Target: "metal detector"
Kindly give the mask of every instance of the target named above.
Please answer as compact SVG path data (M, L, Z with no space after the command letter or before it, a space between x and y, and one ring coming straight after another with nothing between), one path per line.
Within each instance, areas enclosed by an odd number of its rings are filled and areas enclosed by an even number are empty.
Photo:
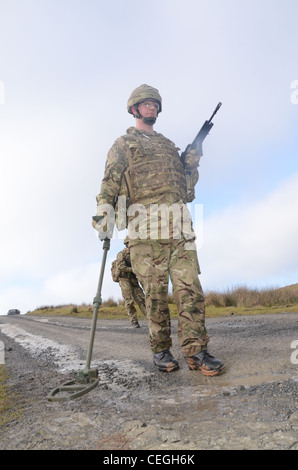
M110 239L105 239L103 245L103 256L97 291L95 298L94 296L93 304L94 308L89 345L85 369L78 371L76 379L67 382L53 389L47 397L48 401L65 401L77 398L87 393L96 387L99 381L98 373L98 369L90 369L97 320L98 310L102 302L101 295L102 286L107 254L107 253L110 248Z

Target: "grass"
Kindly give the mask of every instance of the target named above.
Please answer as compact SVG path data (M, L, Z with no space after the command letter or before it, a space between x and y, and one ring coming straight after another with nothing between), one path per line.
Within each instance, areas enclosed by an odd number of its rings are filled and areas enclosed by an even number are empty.
M206 314L209 316L221 316L234 314L237 315L250 315L274 313L298 312L298 283L284 288L275 288L249 289L244 286L239 286L221 293L211 291L206 294Z
M232 315L252 315L274 313L298 312L298 283L297 284L281 288L250 289L244 286L240 286L221 292L211 291L205 293L206 301L206 317L218 317ZM42 306L31 312L27 312L28 315L53 316L71 316L76 317L91 318L93 314L93 306L84 304L80 306L71 304L66 305L52 306ZM98 313L99 317L105 319L127 319L127 315L123 301L117 301L110 298L105 301L103 301ZM176 306L173 295L169 295L168 300L171 317L174 318L178 315Z
M16 399L14 395L10 389L7 384L8 374L7 370L4 365L0 365L0 427L5 425L12 421L12 420L19 419L21 414L21 410L17 407L16 403Z
M79 317L82 318L91 318L93 315L93 306L84 304L80 306L69 304L68 305L50 306L44 306L40 307L33 311L27 313L27 315L42 316L71 316L75 318ZM106 305L104 301L100 307L98 315L104 319L127 319L127 315L124 304L116 304L112 306Z

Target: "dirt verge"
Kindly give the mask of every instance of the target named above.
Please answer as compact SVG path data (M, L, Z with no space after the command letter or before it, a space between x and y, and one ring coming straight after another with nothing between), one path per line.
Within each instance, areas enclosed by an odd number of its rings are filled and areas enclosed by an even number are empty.
M52 389L68 379L75 378L78 367L83 367L89 335L90 321L81 319L33 319L0 317L0 339L5 343L5 364L10 374L9 385L16 396L16 405L23 410L20 419L12 421L1 430L0 449L45 449L49 450L118 449L184 450L207 449L298 449L298 365L291 362L291 344L298 339L298 314L283 314L255 317L230 317L206 320L211 339L210 346L211 352L223 359L228 368L226 374L217 378L206 378L199 372L190 372L176 340L177 324L173 321L173 351L180 364L180 369L170 375L155 370L147 343L147 325L141 321L142 328L133 330L126 320L112 321L99 321L94 350L94 363L99 370L100 384L90 393L76 400L60 403L47 401L47 395Z

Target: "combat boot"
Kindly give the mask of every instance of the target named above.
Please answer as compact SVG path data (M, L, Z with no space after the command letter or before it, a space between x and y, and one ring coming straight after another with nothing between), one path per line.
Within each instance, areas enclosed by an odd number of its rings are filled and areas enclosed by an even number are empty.
M179 368L179 366L178 362L173 356L170 351L171 350L165 350L158 353L154 354L153 355L153 359L154 363L160 371L170 372Z
M135 328L140 328L140 325L138 321L133 321L132 323L131 321L131 326Z
M192 356L187 358L187 362L190 370L200 370L203 375L210 376L214 376L219 375L225 371L225 368L223 364L220 360L215 358L209 354L207 350L203 350Z

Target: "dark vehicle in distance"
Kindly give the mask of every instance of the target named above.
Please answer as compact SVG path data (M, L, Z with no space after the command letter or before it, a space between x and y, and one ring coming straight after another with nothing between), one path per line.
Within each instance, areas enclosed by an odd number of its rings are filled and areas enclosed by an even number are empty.
M7 314L8 315L15 315L20 314L20 310L16 309L10 309Z

